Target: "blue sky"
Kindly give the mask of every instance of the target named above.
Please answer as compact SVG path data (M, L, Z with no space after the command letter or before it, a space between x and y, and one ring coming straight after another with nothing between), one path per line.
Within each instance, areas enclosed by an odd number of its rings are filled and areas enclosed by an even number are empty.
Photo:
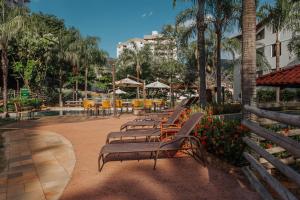
M172 0L85 0L33 0L29 5L32 11L36 12L40 11L44 13L56 15L60 18L64 19L68 26L73 26L79 29L84 36L87 35L97 36L101 38L100 47L109 53L111 57L116 57L116 45L120 42L125 41L130 38L137 37L142 37L147 34L151 34L151 31L155 30L160 31L162 26L165 24L174 24L176 15L182 10L190 4L179 2L174 9L172 5Z
M142 37L147 34L151 34L151 31L155 30L160 31L163 25L168 24L174 24L176 15L185 8L191 5L188 3L184 3L179 0L176 7L174 9L172 4L173 0L84 0L32 0L29 6L33 12L40 12L56 15L60 18L64 19L68 26L73 26L79 29L84 36L88 35L101 37L100 47L109 53L110 57L116 57L116 45L120 42L136 37ZM231 33L227 33L227 35L234 35L238 32L235 30ZM263 2L273 2L273 0L260 0Z

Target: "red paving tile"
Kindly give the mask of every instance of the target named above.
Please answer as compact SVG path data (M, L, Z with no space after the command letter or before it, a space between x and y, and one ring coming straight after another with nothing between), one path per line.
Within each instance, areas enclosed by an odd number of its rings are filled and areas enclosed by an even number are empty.
M165 159L158 161L157 170L153 170L153 160L139 161L134 161L112 162L106 164L101 173L98 172L97 165L98 154L101 146L105 144L107 134L111 131L117 131L122 123L135 118L132 116L123 116L119 119L103 119L88 121L78 120L73 123L61 123L55 124L55 122L50 124L44 123L38 124L38 121L25 125L31 127L36 130L45 130L55 132L61 134L72 143L76 157L76 162L72 177L61 197L62 200L113 199L123 200L142 199L170 199L174 200L189 199L223 199L221 200L241 199L246 200L259 199L258 195L253 191L249 189L244 179L243 180L211 166L205 168L191 158ZM47 193L46 196L51 196L51 193Z

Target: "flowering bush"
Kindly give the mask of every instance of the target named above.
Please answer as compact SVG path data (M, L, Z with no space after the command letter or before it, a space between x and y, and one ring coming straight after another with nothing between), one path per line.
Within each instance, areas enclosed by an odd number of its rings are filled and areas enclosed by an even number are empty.
M220 158L225 160L235 165L240 165L243 160L242 154L244 150L246 145L242 142L242 137L243 137L250 132L243 126L241 125L239 121L224 121L224 119L219 117L214 117L210 115L206 115L202 120L199 126L198 132L195 135L199 138L201 142L207 150L209 152L214 154Z

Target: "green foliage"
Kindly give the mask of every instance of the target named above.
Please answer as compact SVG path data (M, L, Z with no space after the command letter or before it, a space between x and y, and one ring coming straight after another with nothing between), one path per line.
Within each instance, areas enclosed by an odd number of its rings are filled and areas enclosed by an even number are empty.
M23 63L19 61L14 63L13 68L14 72L19 74L23 79L25 84L25 86L29 86L29 84L33 76L33 73L35 69L36 71L37 62L33 60L27 60L27 61L24 65Z
M289 101L294 100L296 96L296 92L294 91L288 90L284 90L282 91L281 92L281 96L280 94L281 101L285 101L285 102Z
M257 90L257 101L260 102L264 103L267 102L274 102L276 99L276 92L274 90L270 90L262 89L261 90Z
M239 121L225 121L219 117L205 116L202 120L200 126L196 135L207 150L208 152L212 153L221 159L235 165L240 166L244 161L242 154L246 146L242 140L243 137L249 134L248 130L242 126L241 126Z
M300 89L297 89L296 92L296 97L299 101L300 99Z
M275 102L276 100L276 92L275 90L265 89L259 89L261 90L257 90L257 98L258 102L264 103L271 102ZM280 99L282 101L286 102L294 100L299 99L300 94L299 90L293 90L283 89L285 90L281 90Z
M20 102L21 106L24 107L33 107L37 109L39 109L41 106L43 102L43 100L42 99L34 98L14 98L16 99L12 99L11 98L10 103L13 104L13 102Z
M236 113L240 113L242 109L241 104L235 103L237 104L213 104L208 107L208 110L214 115L229 114Z

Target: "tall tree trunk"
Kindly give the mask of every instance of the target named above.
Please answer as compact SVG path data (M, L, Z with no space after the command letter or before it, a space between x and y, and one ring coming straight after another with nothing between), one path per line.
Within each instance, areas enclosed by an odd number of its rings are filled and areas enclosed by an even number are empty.
M78 81L76 78L75 85L75 100L78 101Z
M87 95L88 81L88 68L89 67L85 66L85 99L87 99Z
M243 16L242 33L243 37L242 50L242 68L241 72L242 82L242 105L251 105L255 106L256 90L256 11L255 0L243 0ZM243 108L243 118L249 118L251 117L250 113L247 113Z
M7 107L8 96L7 87L8 69L8 65L7 50L3 44L3 47L1 51L1 58L2 70L3 88L2 93L3 91L3 108L4 116L6 117L8 112Z
M279 35L279 31L277 31L276 34L276 70L277 72L280 68L280 46ZM280 87L276 87L276 103L279 103L280 101Z
M216 31L217 41L217 54L216 69L217 91L217 102L219 105L222 101L222 97L221 96L222 92L221 79L221 40L222 34L220 29Z
M205 53L206 55L205 48L205 35L204 35L206 27L204 19L205 15L205 0L198 0L197 22L197 42L199 65L199 69L200 87L200 91L199 95L200 99L200 106L204 108L206 105L206 58Z
M62 107L63 107L63 97L62 90L63 82L62 78L63 78L62 72L62 68L60 66L59 73L59 106Z
M76 94L75 83L72 88L73 92L72 93L72 100L75 101L75 92Z

